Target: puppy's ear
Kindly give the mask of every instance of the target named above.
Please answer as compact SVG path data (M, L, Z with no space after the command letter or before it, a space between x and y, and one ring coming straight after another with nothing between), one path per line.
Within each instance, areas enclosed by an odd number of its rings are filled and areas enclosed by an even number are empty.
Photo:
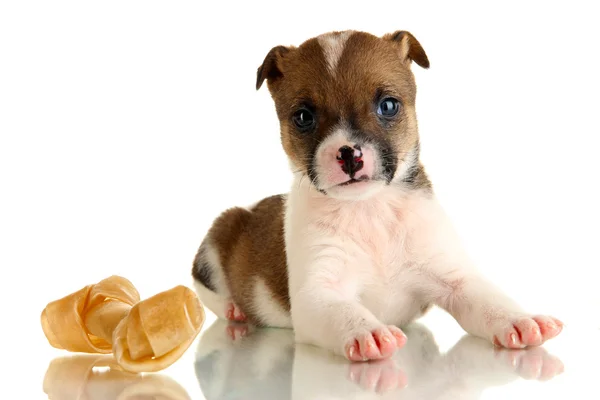
M266 56L261 66L258 68L257 73L256 90L260 89L265 79L270 80L274 80L282 76L283 76L282 61L286 54L290 52L290 48L283 46L277 46L272 48Z
M423 48L417 39L408 31L396 31L396 32L384 35L382 39L391 41L398 47L401 60L408 65L413 61L420 66L424 68L429 68L430 64L427 56Z

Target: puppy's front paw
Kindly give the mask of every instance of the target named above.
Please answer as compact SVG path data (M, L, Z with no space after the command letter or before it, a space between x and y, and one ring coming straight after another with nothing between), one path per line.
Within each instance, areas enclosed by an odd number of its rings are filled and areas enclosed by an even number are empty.
M555 337L562 331L563 323L557 319L547 316L534 316L530 317L518 317L494 324L493 341L495 345L508 348L515 349L524 348L530 346L538 346Z
M355 334L347 341L344 347L346 357L351 361L363 361L389 358L395 351L406 343L406 337L400 329L394 326L382 326L371 331L366 331Z

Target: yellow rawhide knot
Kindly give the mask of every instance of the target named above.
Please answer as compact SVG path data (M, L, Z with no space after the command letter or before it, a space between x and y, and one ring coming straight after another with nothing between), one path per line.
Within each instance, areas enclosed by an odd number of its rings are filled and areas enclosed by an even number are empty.
M141 301L138 292L130 281L118 276L112 276L94 285L89 285L78 291L48 304L41 314L41 322L43 330L50 344L56 348L74 352L113 354L120 367L129 372L155 372L168 367L183 355L200 331L205 319L204 310L195 293L185 286L178 286Z

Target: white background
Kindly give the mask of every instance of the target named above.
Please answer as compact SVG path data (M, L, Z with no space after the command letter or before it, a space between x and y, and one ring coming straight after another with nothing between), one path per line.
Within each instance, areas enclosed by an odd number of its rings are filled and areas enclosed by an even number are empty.
M600 71L598 15L589 2L357 2L192 2L120 1L84 2L7 0L0 4L0 236L2 340L9 348L4 360L26 362L32 372L21 385L27 398L42 398L42 375L53 354L40 329L39 315L46 303L112 274L126 276L145 297L179 284L191 285L190 268L195 251L212 220L228 206L249 204L263 197L288 190L291 178L279 140L278 123L267 89L255 90L256 70L273 45L297 45L312 36L331 30L356 29L379 35L401 29L411 31L420 41L432 62L429 71L414 67L418 86L417 106L424 162L438 194L482 270L532 311L553 313L571 327L600 328L598 229L600 222L598 183L600 170L598 158Z

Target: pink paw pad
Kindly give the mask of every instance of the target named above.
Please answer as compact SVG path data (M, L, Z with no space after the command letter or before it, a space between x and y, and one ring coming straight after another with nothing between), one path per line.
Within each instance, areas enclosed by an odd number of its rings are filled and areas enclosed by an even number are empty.
M351 361L360 361L375 360L389 358L395 351L406 343L406 337L400 329L394 326L388 326L379 328L367 333L363 333L348 341L345 347L345 353L347 358Z
M226 314L226 318L230 321L242 322L246 322L247 318L245 314L241 311L241 309L232 302L230 302L227 306L225 316Z

